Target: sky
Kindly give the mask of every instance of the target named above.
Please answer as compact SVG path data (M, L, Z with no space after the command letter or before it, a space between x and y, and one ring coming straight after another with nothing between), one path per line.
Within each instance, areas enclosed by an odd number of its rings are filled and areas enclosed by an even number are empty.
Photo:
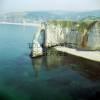
M14 12L18 11L16 12L23 11L35 11L50 10L57 10L72 11L84 11L97 10L99 9L100 11L100 0L0 0L0 12Z

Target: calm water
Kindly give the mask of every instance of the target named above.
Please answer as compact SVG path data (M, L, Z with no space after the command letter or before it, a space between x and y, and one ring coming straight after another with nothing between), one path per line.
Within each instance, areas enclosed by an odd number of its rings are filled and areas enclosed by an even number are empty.
M37 29L32 27L19 26L13 25L0 25L0 100L92 100L90 99L96 100L100 100L100 96L99 98L100 92L100 63L97 63L89 61L74 57L74 56L62 54L63 53L56 52L52 49L48 50L48 56L46 56L39 58L35 59L31 59L29 55L30 54L30 50L28 47L28 43L30 43L33 37L33 36Z

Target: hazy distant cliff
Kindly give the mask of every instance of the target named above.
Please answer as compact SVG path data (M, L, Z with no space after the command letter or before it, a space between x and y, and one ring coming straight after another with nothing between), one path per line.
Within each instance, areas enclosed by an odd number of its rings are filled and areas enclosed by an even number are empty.
M1 13L0 11L0 22L15 22L19 23L17 22L21 23L25 22L29 23L29 22L31 23L35 21L42 21L40 20L44 21L51 20L49 19L53 20L56 19L54 20L59 19L64 20L68 20L70 19L75 21L91 19L96 20L94 19L98 20L96 19L100 20L100 10L95 10L97 11L83 12L75 12L61 11L39 11L35 12L37 11L33 12L29 11L21 12L4 13Z

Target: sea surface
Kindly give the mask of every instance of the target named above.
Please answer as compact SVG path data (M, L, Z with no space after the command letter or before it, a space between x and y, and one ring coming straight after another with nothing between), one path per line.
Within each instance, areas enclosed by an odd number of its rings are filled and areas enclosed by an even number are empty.
M93 62L70 55L59 52L56 51L52 48L47 51L47 56L40 57L35 59L33 59L29 56L31 51L28 44L31 43L34 38L37 28L35 27L28 26L8 25L4 25L0 24L0 100L100 100L100 63Z

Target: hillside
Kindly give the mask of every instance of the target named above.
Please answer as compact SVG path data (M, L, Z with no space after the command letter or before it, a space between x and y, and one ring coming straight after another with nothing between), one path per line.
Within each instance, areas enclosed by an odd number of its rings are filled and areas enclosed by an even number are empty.
M89 19L93 19L97 20L95 19L100 19L100 11L98 10L99 11L85 12L73 12L59 11L44 11L38 12L40 11L36 12L31 12L33 11L29 12L17 12L2 14L0 14L0 21L17 22L25 22L23 21L27 22L40 21L52 20L57 19L61 20L63 19L76 21L81 20Z

